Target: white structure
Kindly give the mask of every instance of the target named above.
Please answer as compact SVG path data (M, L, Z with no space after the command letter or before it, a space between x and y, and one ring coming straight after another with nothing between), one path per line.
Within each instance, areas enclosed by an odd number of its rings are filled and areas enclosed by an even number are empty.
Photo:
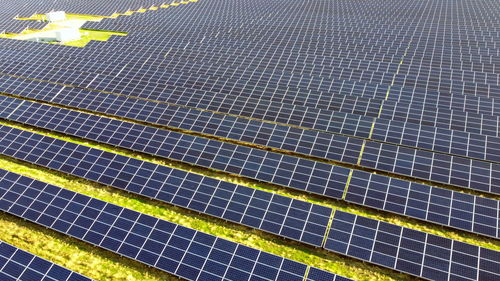
M56 40L59 42L63 42L61 43L75 41L80 39L80 33L79 29L73 28L67 28L65 29L61 29L56 31Z
M66 15L64 11L52 11L54 12L50 12L45 15L47 20L50 22L55 22L62 21L66 20Z

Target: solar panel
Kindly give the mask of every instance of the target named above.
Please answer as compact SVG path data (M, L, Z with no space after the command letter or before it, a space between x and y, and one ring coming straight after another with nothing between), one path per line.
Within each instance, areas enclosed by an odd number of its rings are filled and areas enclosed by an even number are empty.
M499 271L500 253L492 250L434 235L344 212L336 211L325 247L326 249L351 256L419 277L434 280L494 280Z
M380 118L391 120L396 120L402 122L408 122L452 130L461 131L482 135L487 135L497 137L499 136L499 116L479 114L457 110L448 110L432 106L425 106L422 104L385 102L382 107L378 116Z
M206 69L206 68L207 67L203 68ZM343 71L345 68L344 66L344 68ZM348 77L351 78L353 77ZM144 20L143 18L142 20Z
M170 96L168 100L161 99L162 101L166 101L174 103L180 103L184 105L188 105L217 111L221 111L220 107L213 102L220 102L221 98L217 98L209 96L205 94L203 98L200 93L196 92L197 96L196 98L196 103L186 100L186 91L176 87L177 95L175 92L170 94ZM87 84L87 80L83 80L86 81L76 86L85 86L97 89L97 90L116 91L116 89L112 88L108 88L97 86L92 87ZM286 107L288 104L281 105L273 103L267 110L271 110L276 111L274 115L281 110L281 107ZM248 107L259 103L259 101L255 99L246 99L238 101L239 102L249 103ZM156 98L150 95L146 95L140 96L139 97L151 99L159 99L158 95ZM99 79L103 79L107 81L110 79L103 77L103 78L92 79L93 83L98 83ZM228 102L237 100L233 97L227 97L221 99L228 99ZM319 114L314 112L306 112L306 114L313 114L307 119L309 119L315 116L314 114ZM236 106L230 113L234 114L238 114ZM71 82L62 80L57 82L59 82L67 84ZM227 104L223 106L225 108L229 106L230 108L234 107ZM287 123L287 120L283 119L278 121ZM301 114L301 110L298 110L296 115ZM321 113L318 118L325 118ZM157 91L164 91L166 89L157 89ZM243 108L243 113L250 114L247 112ZM138 92L131 90L127 90L127 92ZM303 126L312 125L304 123ZM63 74L57 77L65 77ZM42 77L32 77L39 79ZM385 93L388 91L384 90L382 91ZM286 110L295 110L290 108ZM258 116L253 116L254 118L258 118ZM160 95L162 93L160 92L157 94ZM288 121L293 122L293 119ZM364 133L363 136L367 136ZM269 120L272 121L277 121L275 120ZM191 94L195 94L194 92ZM263 118L262 116L259 118Z
M443 225L493 237L500 237L498 216L500 209L498 200L491 199L450 190L378 175L360 171L353 171L349 185L346 193L345 200L351 202L428 221Z
M206 256L217 248L217 241L223 241L227 244L233 244L225 260L235 267L233 276L227 271L219 271L219 278L228 276L249 278L250 274L263 274L252 269L259 263L259 251L192 230L108 203L8 172L2 170L2 177L0 209L107 249L135 259L191 280L200 279L208 263ZM494 276L500 262L498 252L445 238L371 219L343 212L337 210L325 245L326 249L378 264L418 276L434 279L453 277L461 277L473 280L478 276L486 279ZM272 271L273 280L281 280L280 276L287 276L285 280L303 279L307 267L303 265L283 268L283 258L275 257L279 262L262 261L263 265L275 264L278 270ZM313 270L310 274L309 279L327 278L331 275ZM206 268L211 275L216 273ZM484 265L478 268L479 263Z
M367 142L364 148L360 163L362 166L395 173L402 175L408 175L418 178L482 191L490 193L496 193L500 192L497 185L499 178L496 171L499 171L500 165L495 163L490 163L466 158L434 153L429 151L415 150L395 145L372 142ZM442 142L447 142L443 138ZM484 152L485 147L481 148Z
M398 58L404 55L402 53L405 43L407 43L404 39L400 46L391 46L389 38L394 39L394 35L389 32L381 37L381 34L377 34L378 38L372 34L368 33L371 32L366 30L367 26L364 26L360 29L364 31L357 36L354 36L352 32L348 32L350 36L351 34L351 38L357 38L349 40L358 43L361 39L365 39L367 37L371 39L377 38L381 40L374 40L378 44L373 44L381 49L376 50L380 53L384 51L386 52L391 51L390 53L396 53ZM333 27L335 31L338 26L339 25L331 26L332 22L328 22L326 26L324 25L320 28L322 32L314 33L314 39L323 39L319 40L322 44L317 43L310 46L305 45L305 46L285 46L289 49L297 48L297 49L309 51L309 54L312 53L316 54L321 53L326 53L325 46L325 40L329 43L333 40L332 36L325 32L325 29L330 31ZM151 14L146 14L139 17L140 20L129 19L128 21L121 20L113 21L108 21L107 23L112 26L114 25L117 26L123 25L126 23L130 26L135 26L133 25L137 22L135 21L142 22L149 20L150 22L152 19L157 20L167 20L160 16ZM278 34L272 34L279 38L289 38L290 35L285 32L277 32L273 29L261 29L256 30L250 29L245 29L245 31L254 35L261 35L257 38L263 37L262 30L266 30L267 32L272 32ZM187 25L183 26L183 30L188 31L192 31L188 34L195 38L197 38L208 33L206 30L199 31L196 25ZM152 41L158 41L162 42L163 41L170 40L174 42L177 40L182 42L184 38L188 35L186 35L182 32L176 32L176 36L167 36L164 38L159 38ZM222 40L228 41L227 44L222 45L225 47L233 46L229 43L233 43L234 39L225 36L220 39L216 38L218 37L212 38L210 35L205 42L209 42L215 45L216 42L220 42L225 43ZM338 48L341 48L338 43L343 42L340 40L345 40L349 37L343 33L338 32L336 38L338 38L336 42L334 42L338 44L332 44L328 45L329 47L332 45ZM150 25L146 24L141 24L140 27L142 29L151 29L148 31L158 31L158 27L154 25ZM359 51L363 50L363 54L370 53L366 47L362 46ZM207 8L204 3L201 3L202 7L206 9L212 9L215 8L208 4ZM217 16L209 19L205 18L202 20L213 20L217 21ZM231 18L239 23L242 20L237 18ZM229 48L218 48L222 52L227 51L225 50ZM384 49L379 46L383 44L388 46ZM262 8L257 6L252 9L247 10L252 10ZM180 16L180 13L176 13L176 11L174 11L175 16ZM196 46L200 49L205 50L200 46ZM421 9L424 7L416 7L416 9ZM194 7L191 9L196 10L198 7ZM376 57L371 59L375 60L379 57ZM243 31L237 29L240 33ZM259 42L250 42L255 44ZM325 5L323 4L314 4L317 5ZM236 33L240 36L243 34ZM324 36L318 38L319 35ZM345 36L340 36L342 33ZM376 32L378 33L381 31L379 30ZM243 37L248 40L246 36ZM448 49L446 53L448 56ZM401 28L398 24L397 27ZM358 36L363 35L361 38ZM358 9L363 7L357 7ZM402 31L397 31L396 33L400 32ZM308 39L312 39L309 36ZM385 41L389 39L389 42ZM412 54L415 56L417 56L416 54ZM461 67L467 67L465 65ZM476 79L473 76L472 79ZM249 6L245 8L250 8ZM310 28L313 28L311 25ZM319 28L315 26L315 28ZM252 47L254 46L252 43ZM283 43L280 47L282 47ZM411 50L413 51L413 47ZM411 57L411 55L407 56ZM171 17L174 18L178 17ZM345 48L344 46L341 47ZM267 30L272 30L268 31Z
M438 92L429 93L418 89L406 89L402 92L397 86L392 86L390 95L386 98L390 100L399 100L404 99L408 101L412 101L418 97L425 100L429 99L440 98L439 102L430 102L429 104L433 106L437 104L443 107L443 103L449 102L450 95L443 96ZM474 108L471 104L479 102L474 100L474 96L463 96L453 94L455 102L449 105L457 109L468 111L469 110L474 110ZM343 87L350 82L346 81L335 81L338 85L331 88L328 90L351 95L357 95L361 92L359 90L364 93L366 88L371 88L366 86L357 87L356 91L351 90L346 93L343 93L344 90L337 89L337 87ZM481 106L475 108L485 109L485 113L490 114L494 114L495 110L490 107L497 103L492 99L488 100L482 100ZM112 61L117 55L111 56L108 53L101 50L92 50L95 57L99 57L100 60L107 59ZM380 91L377 91L380 96L379 99L385 98L387 91L387 86L379 85L374 88L381 87ZM175 49L171 49L168 54L173 53L173 57L178 57L181 55L173 52L188 52L184 49L177 50ZM78 52L72 52L73 57L81 54L85 51L80 51ZM111 72L110 74L118 74L120 70L116 68L115 73ZM318 106L317 102L310 101L313 105ZM103 23L94 23L95 27ZM92 69L88 64L85 69ZM65 56L58 56L57 59L61 59ZM130 59L129 53L124 56L126 56ZM467 99L467 102L462 101L461 99ZM69 50L64 50L63 55ZM130 18L125 20L130 22ZM58 50L59 54L60 54L62 50ZM274 93L272 97L273 97L278 93ZM202 68L206 71L207 67ZM369 63L374 63L373 61L369 61ZM208 73L213 73L213 71L209 71ZM365 112L365 110L360 111L361 112ZM327 57L322 60L328 59ZM6 50L8 53L10 50ZM63 58L67 60L69 58ZM370 113L369 111L365 113Z
M4 211L65 234L186 279L191 280L291 280L303 281L308 266L300 263L223 239L109 203L9 172L0 170L2 178L0 188L0 209Z
M460 111L486 115L498 116L498 101L494 99L483 97L479 97L471 95L461 95L452 93L450 94L442 94L436 91L424 91L421 89L406 89L396 86L392 86L388 99L389 106L394 102L400 102L403 104L410 104L413 106L435 106L440 109L456 110Z

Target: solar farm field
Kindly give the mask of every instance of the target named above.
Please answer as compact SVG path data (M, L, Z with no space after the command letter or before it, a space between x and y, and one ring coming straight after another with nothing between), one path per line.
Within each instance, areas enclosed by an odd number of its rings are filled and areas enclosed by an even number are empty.
M40 0L34 1L4 0L0 2L0 281L180 280L285 281L410 280L500 281L500 0L169 0Z

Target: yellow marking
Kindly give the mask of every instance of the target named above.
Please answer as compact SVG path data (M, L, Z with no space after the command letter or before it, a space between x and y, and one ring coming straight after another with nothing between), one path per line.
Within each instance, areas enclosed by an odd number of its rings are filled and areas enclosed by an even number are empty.
M375 120L372 124L369 134L368 139L371 139L372 137L372 135L374 130Z
M77 14L67 13L66 16L66 20L77 20L96 21L100 21L105 18L109 18L107 16L91 15ZM30 17L26 18L18 18L20 17L15 18L16 20L31 21L46 21L46 18L44 14L35 14Z
M391 87L392 86L389 86L387 91L386 94L385 100L387 100L388 99ZM394 82L394 79L393 80Z
M366 141L363 141L362 147L361 147L359 156L357 161L357 165L360 165L362 157L365 147ZM372 127L373 129L373 126Z
M345 199L348 189L352 176L353 172L352 168L349 174L348 178L346 182L345 188L343 193L342 200L346 200Z
M378 116L376 117L380 118L383 107L383 103L381 103L381 105L379 109ZM386 99L387 101L387 96ZM372 127L373 129L373 124Z
M81 35L81 39L76 41L67 42L62 44L63 45L71 46L76 47L84 47L91 41L105 41L109 40L112 36L125 36L128 34L127 33L108 31L93 30L89 30L81 29L80 31ZM57 44L61 44L59 43L54 43Z
M306 269L305 274L302 281L307 281L307 279L311 266L307 265Z
M334 217L335 211L337 210L333 209L328 222L324 238L322 242L322 247L323 249L325 245L329 234Z
M81 27L85 22L90 21L100 22L102 19L111 18L117 18L120 16L129 16L138 13L144 13L151 10L152 11L173 6L198 2L198 0L188 0L177 3L173 3L157 7L153 6L149 8L143 8L136 11L128 11L124 13L116 13L110 16L88 15L66 13L66 20L60 22L50 23L40 30L32 29L27 29L18 34L10 33L0 33L0 38L6 38L10 39L38 41L51 44L58 44L76 47L85 47L89 42L94 40L99 41L107 41L112 36L124 36L128 33L99 30L92 30L82 29ZM80 39L75 41L61 43L56 41L47 41L51 38L55 38L55 32L59 29L74 28L80 30ZM46 16L42 14L35 14L26 18L16 17L15 20L32 21L46 21Z

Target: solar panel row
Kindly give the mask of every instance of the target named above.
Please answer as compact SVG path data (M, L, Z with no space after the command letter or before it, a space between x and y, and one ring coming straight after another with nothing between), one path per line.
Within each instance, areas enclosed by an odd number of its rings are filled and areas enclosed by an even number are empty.
M265 96L273 101L284 102L288 101L298 105L305 105L320 108L364 115L375 117L380 106L378 100L372 101L365 99L360 105L356 104L355 108L351 109L353 105L342 99L348 96L337 94L332 94L328 92L321 93L321 102L317 99L317 94L313 92L301 90L299 96L297 93L300 89L287 87L280 91L275 90L270 94ZM492 100L476 99L470 96L464 96L465 101L459 99L458 95L452 95L450 100L450 96L438 95L438 101L435 96L416 91L412 91L404 95L400 93L388 96L389 100L393 97L397 98L397 101L403 101L407 102L416 100L419 94L424 94L425 105L433 107L439 105L438 109L447 106L448 108L487 114L495 114L496 110L491 106L495 106L496 101ZM335 93L341 93L347 91L354 95L358 95L366 90L371 88L365 85L355 86L356 90L352 92L354 88L348 81L339 81L339 85L329 90ZM259 85L247 84L243 90L250 92L261 92ZM114 73L109 73L110 75L117 74L129 65L124 64L123 68L117 67ZM387 87L379 89L381 97L387 96ZM12 53L11 49L4 49L5 53L10 53L14 56L19 56L19 51ZM100 58L102 63L104 54L98 53L94 51L94 55ZM64 55L58 54L59 58L69 60ZM80 54L73 51L69 54L73 56ZM160 76L152 81L161 81ZM396 89L392 88L390 93L395 93ZM86 66L86 70L91 66ZM291 97L290 93L295 93ZM421 106L418 102L416 106ZM406 96L408 99L402 99ZM306 99L303 103L300 101ZM380 117L384 118L384 114Z
M469 95L460 95L456 94L440 95L439 92L431 92L419 91L418 89L412 90L404 90L396 86L392 86L387 100L390 102L400 102L404 104L413 104L418 107L423 105L426 106L434 106L438 109L456 110L478 114L497 116L500 109L500 101L486 98Z
M255 67L270 66L274 60L253 62L253 58L242 58L237 67L233 66L227 68L205 62L182 60L175 54L175 50L170 50L167 59L163 59L161 64L145 70L142 77L135 79L148 79L152 82L157 83L164 81L170 85L181 86L200 90L226 92L232 95L250 95L255 98L267 98L274 93L292 95L294 88L302 92L333 92L337 94L345 94L359 96L371 97L381 100L386 98L389 86L392 82L394 70L399 65L395 63L390 65L393 69L386 69L390 72L384 72L380 64L376 62L374 67L370 66L370 61L353 61L342 58L335 61L331 64L322 66L317 64L303 65L293 62L273 71L266 71L262 73L253 73L242 68L249 65ZM100 64L90 61L84 67L73 59L68 60L78 68L76 70L94 72L100 75L129 74L126 78L134 79L129 73L135 73L131 65L127 65L120 69L107 70ZM320 78L308 75L300 75L305 68L311 68ZM237 79L220 78L213 75L221 75L232 76L241 71L241 76ZM96 81L95 85L111 90L110 85ZM367 65L359 69L355 68L355 64ZM170 73L164 73L162 69L169 69ZM293 91L286 91L286 87L291 87ZM377 71L368 70L377 67ZM173 80L176 76L180 80ZM57 62L52 65L57 67ZM173 61L167 64L167 60ZM319 67L318 71L313 70ZM328 100L325 95L324 99Z
M91 281L91 279L74 272L20 249L0 240L0 277L2 281L83 281Z
M499 123L500 117L498 116L469 113L463 111L440 109L433 106L424 107L418 104L406 104L390 102L385 102L381 109L378 117L384 119L401 121L402 122L408 122L447 129L467 132L480 135L485 135L499 137Z
M371 142L366 142L360 162L361 166L373 168L379 170L387 171L402 175L410 175L417 178L469 188L497 194L500 192L497 188L500 177L496 175L500 168L500 164L495 164L442 154L433 153L428 151L414 150L407 148L386 144ZM447 143L443 138L442 143Z
M142 18L142 20L143 20L143 19Z
M300 281L304 280L308 266L303 264L242 245L131 210L64 189L9 172L0 169L1 178L0 193L0 210L12 214L76 238L189 280L273 280ZM309 280L349 280L323 271L311 268Z
M0 149L1 153L40 165L136 193L185 207L214 216L219 217L317 246L321 245L331 209L299 201L294 201L264 192L195 175L122 156L30 133L4 126L1 131L6 135L0 141ZM493 237L500 237L498 214L500 209L498 201L388 177L337 167L320 175L316 169L311 177L317 185L305 180L302 186L307 191L335 199L342 199L344 194L347 201L444 225ZM73 128L70 134L85 136L95 140L110 139L116 145L149 153L159 150L145 141L131 142L132 133L123 132L119 129L105 131L110 128L110 123L103 123L98 130L76 129L73 125L64 128ZM297 182L308 175L299 161L289 178ZM54 120L59 119L48 114L40 119L36 114L30 117L36 125L50 118ZM58 128L62 121L47 123L46 128ZM88 119L75 117L72 122L89 124ZM256 174L265 169L269 174L271 167L258 168L251 168ZM321 183L327 179L332 183L333 187L325 188ZM292 165L283 158L280 165ZM29 112L36 113L36 109L27 108ZM146 139L154 141L153 134ZM162 139L169 137L164 134L160 134ZM222 189L221 193L217 193L217 188ZM130 136L125 141L123 135ZM278 172L274 178L280 179ZM238 200L236 205L231 200ZM297 211L290 213L290 208ZM135 130L140 133L146 130ZM275 206L274 202L278 202L279 206ZM294 218L288 219L288 214ZM218 158L213 156L214 162ZM234 160L236 154L232 153Z
M147 78L156 78L160 75L169 75L158 71L157 67L180 71L184 70L185 78L196 73L202 78L208 78L213 81L234 83L243 82L243 78L252 80L269 81L273 83L280 81L279 83L290 82L290 86L300 87L305 90L309 88L319 90L331 90L327 85L339 79L345 79L373 84L374 85L382 83L389 84L392 80L391 74L397 70L398 64L370 61L366 59L338 58L319 56L306 60L295 54L291 54L287 61L282 63L271 57L267 60L268 66L282 66L275 71L283 76L272 77L270 70L264 71L265 77L259 77L255 74L247 73L237 79L228 79L228 77L214 77L212 71L229 74L243 66L263 66L264 61L246 54L235 54L236 62L230 66L221 66L217 68L211 63L221 63L227 61L229 58L218 53L193 52L188 50L179 50L172 49L161 62L148 62L155 67L144 73ZM89 71L97 74L112 75L119 72L115 67L97 63L92 59L84 64L76 62L78 57L83 57L86 53L78 52L76 58L66 58L68 62L79 71ZM131 64L126 64L123 74L129 74L129 78L139 79L133 76L134 70ZM19 56L9 59L24 62L31 60L24 54L19 52ZM304 76L311 80L310 84L301 84L296 80ZM65 58L61 57L51 61L49 65L58 67L58 62ZM316 78L310 74L325 76L326 81ZM113 60L109 53L104 55L103 59ZM188 66L188 62L194 58L199 58ZM48 60L43 55L36 60ZM173 59L178 60L179 65L173 65ZM294 57L298 59L303 61L295 61ZM189 72L183 66L189 67ZM343 56L340 50L338 55ZM129 62L134 63L134 58ZM8 50L12 53L16 50ZM210 69L202 69L206 66ZM294 74L287 74L289 72Z
M345 200L351 202L428 221L451 227L485 235L500 237L499 227L500 221L498 215L500 210L499 201L482 197L416 183L359 171L353 171L346 193Z
M144 93L142 97L154 98L158 99L166 85L170 87L182 87L193 90L229 93L234 96L268 99L301 105L298 101L307 97L299 87L294 91L289 87L295 87L299 85L287 85L300 77L288 77L284 74L280 75L280 79L275 86L276 81L263 81L267 76L254 78L249 76L249 81L234 82L215 79L210 75L203 75L181 72L182 66L177 65L166 75L157 68L146 70L141 79L148 79L147 87L140 90ZM102 63L97 64L90 60L87 65L81 66L78 58L63 58L59 59L70 65L75 64L76 69L79 73L90 72L98 77L91 84L83 85L79 81L77 86L84 86L100 90L116 92L120 90L120 80L114 78L113 74L122 75L133 72L133 65L117 65L111 73L101 74L97 69L103 68ZM329 91L337 91L337 87L341 94L336 95L348 94L359 90L365 92L376 90L380 100L387 95L388 88L366 85L359 83L347 82L340 80L332 81ZM332 99L327 94L320 96L320 100L315 96L308 97L308 105L325 109L337 109L333 107L325 107L323 103L330 104ZM51 67L58 68L59 62L44 62L52 59L43 57L32 63L45 63L45 67ZM132 84L126 85L124 90L138 92L139 89L133 89L134 84L142 85L147 83L132 79ZM18 57L15 62L4 62L5 67L12 64L26 64ZM227 71L214 68L211 74L223 74ZM73 78L65 78L64 83L75 84ZM360 108L359 113L368 114L367 110ZM18 69L16 74L29 74L23 73L22 69ZM63 82L63 78L59 78L58 82ZM16 52L15 56L23 52Z
M65 110L61 113L59 108L42 106L41 110L37 110L35 115L30 114L40 106L34 103L32 108L26 103L27 107L15 104L12 108L18 107L19 111L13 112L9 109L2 111L6 118L36 125L82 137L89 135L90 138L101 142L132 149L167 158L181 161L248 177L311 192L332 196L340 198L343 192L349 169L281 154L213 140L145 126L113 120L108 118L98 118L94 116ZM75 128L76 124L86 124L79 129ZM50 118L51 114L55 119Z
M209 101L200 100L193 104L186 104L195 107L205 107L212 110L218 111L222 110L228 113L283 123L290 123L294 125L301 125L331 132L360 137L407 146L479 159L500 162L500 149L498 145L500 139L496 137L485 136L408 123L378 119L374 122L372 118L360 117L355 118L351 115L342 113L328 114L324 112L309 112L296 115L284 109L279 109L259 112L255 110L256 106L250 102L239 106L234 100L232 102L236 104L234 110L208 107ZM66 88L56 99L51 95L52 102L61 103L66 105L71 104L73 95L86 95L85 90L70 88ZM6 92L28 96L27 92L22 94L16 80L5 81L4 88ZM172 108L172 106L162 106L152 103L148 103L153 107L159 107ZM138 116L139 120L145 120L149 114ZM76 105L85 108L89 108L85 104L91 101ZM85 97L93 100L97 93L93 92L91 97ZM28 97L42 98L31 93ZM109 99L113 99L105 94L100 94ZM311 113L308 117L299 117ZM275 111L281 112L276 116ZM8 88L9 84L13 85ZM60 98L64 98L61 102ZM215 103L219 101L211 101ZM166 122L168 120L160 120Z
M481 150L481 147L483 146L478 145L474 145L477 143L473 143L474 146L478 148L480 148L476 150ZM440 143L436 144L435 142L434 146L437 147L438 147L442 144ZM476 152L478 153L475 154L478 154L479 156L483 153L479 151ZM447 181L446 179L440 182L444 182L443 181L448 183L449 182L449 178ZM477 151L471 151L469 151L469 154L471 154L475 152ZM374 132L377 132L377 130L374 130ZM490 149L492 148L488 149L488 150L492 150ZM445 166L448 164L444 164ZM484 188L480 188L483 189L484 191ZM425 137L424 135L423 139ZM479 142L478 144L480 144ZM457 147L456 145L455 147ZM493 147L492 149L494 149Z
M251 31L252 30L248 31L251 32ZM191 33L190 35L192 36ZM273 30L272 28L271 30ZM364 33L363 35L365 35ZM236 30L236 32L237 32L237 31ZM323 35L323 34L322 33L322 35Z

